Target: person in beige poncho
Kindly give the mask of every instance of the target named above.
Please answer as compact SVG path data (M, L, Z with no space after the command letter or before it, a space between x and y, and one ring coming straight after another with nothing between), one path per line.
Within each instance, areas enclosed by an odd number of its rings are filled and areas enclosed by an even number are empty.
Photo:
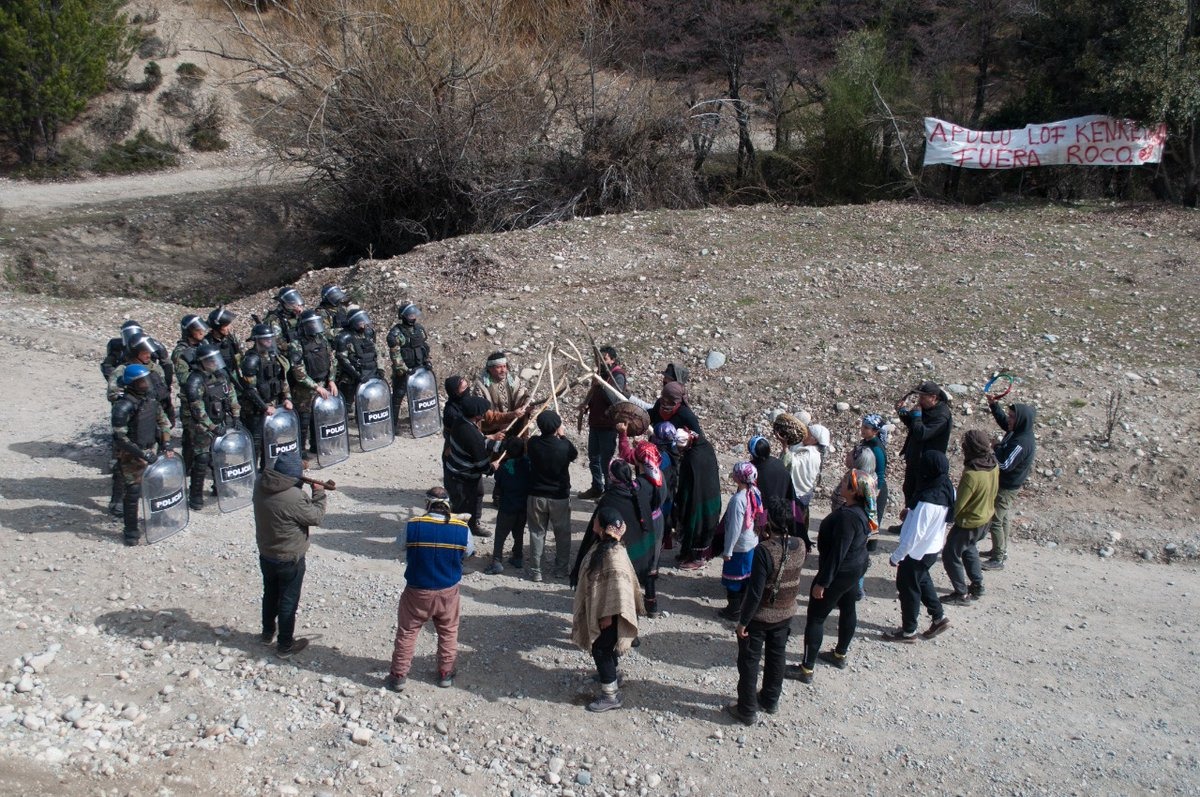
M621 541L626 528L618 512L610 507L602 507L598 510L592 530L600 540L581 561L575 597L571 640L581 648L592 653L598 672L601 695L586 707L591 712L602 712L621 707L622 703L618 690L617 662L620 655L627 652L638 634L638 616L645 614L642 595L633 566Z

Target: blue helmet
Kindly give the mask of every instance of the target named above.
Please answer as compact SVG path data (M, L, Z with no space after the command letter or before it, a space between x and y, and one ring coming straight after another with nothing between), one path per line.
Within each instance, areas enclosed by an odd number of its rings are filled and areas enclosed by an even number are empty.
M147 378L150 372L147 366L139 364L132 364L126 366L125 370L122 376L122 384L128 386L141 379Z

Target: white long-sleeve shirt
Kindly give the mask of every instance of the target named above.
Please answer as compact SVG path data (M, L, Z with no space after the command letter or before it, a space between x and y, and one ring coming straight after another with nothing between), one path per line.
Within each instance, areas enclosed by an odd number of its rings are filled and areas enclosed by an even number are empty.
M814 446L805 446L800 443L789 447L783 458L783 463L790 473L796 497L801 500L810 501L820 473L821 457L819 449Z
M944 546L947 528L946 519L948 507L926 502L918 502L915 508L908 513L902 525L898 546L890 556L890 564L897 565L907 556L918 560L931 553L940 552Z

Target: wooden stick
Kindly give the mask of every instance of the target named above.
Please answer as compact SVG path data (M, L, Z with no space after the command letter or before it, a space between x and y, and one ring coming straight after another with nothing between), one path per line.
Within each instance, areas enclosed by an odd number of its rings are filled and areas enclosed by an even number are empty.
M333 479L325 480L321 480L301 475L300 480L308 484L323 487L325 490L332 491L336 490L336 485Z
M552 389L551 399L553 399L554 411L559 414L560 412L557 395L557 391L554 389L557 384L554 376L553 363L553 344L547 354L548 365Z

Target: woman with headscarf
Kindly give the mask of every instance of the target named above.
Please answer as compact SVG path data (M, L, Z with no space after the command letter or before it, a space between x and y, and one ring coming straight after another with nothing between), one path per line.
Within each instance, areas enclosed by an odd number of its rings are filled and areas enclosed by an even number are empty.
M680 430L685 436L685 444L678 447L683 451L674 510L675 523L680 535L679 568L687 570L700 569L713 555L712 544L720 520L722 500L719 467L715 452L706 439L693 431Z
M942 554L944 568L953 586L953 592L940 600L946 603L962 605L980 597L984 591L982 567L977 544L989 530L999 486L999 468L987 434L980 430L970 430L962 438L964 468L958 487L954 510L954 524L949 533Z
M652 428L664 422L670 422L677 428L685 428L698 435L703 436L699 420L687 402L687 390L685 384L678 382L669 382L664 385L660 396L648 412Z
M881 415L873 413L863 416L860 426L860 434L862 438L862 445L870 449L874 457L875 466L874 471L877 486L876 515L875 519L878 526L882 527L882 522L888 500L888 490L886 478L887 457L886 453L887 437L887 422Z
M794 515L792 507L795 496L790 474L779 458L771 456L771 446L766 437L756 435L747 442L747 449L751 457L750 461L758 471L758 486L763 498L763 503L771 523L775 524L778 533L794 536Z
M760 519L766 519L760 491L757 486L758 472L750 462L737 462L729 474L737 488L729 502L722 520L722 526L724 538L722 554L723 564L721 581L726 591L727 606L718 613L723 619L736 620L740 615L745 583L749 579L753 558L753 552L758 543L757 527Z
M793 509L795 533L803 539L807 550L811 550L812 544L808 533L809 521L809 504L820 472L821 462L820 453L806 423L790 413L782 413L773 420L773 431L785 448L781 461L789 473L793 486L794 500Z
M639 583L646 591L647 601L656 599L654 583L657 576L658 554L661 537L655 526L654 491L649 480L635 474L633 467L622 459L614 459L610 462L606 487L597 504L597 508L580 544L580 548L571 575L571 585L577 584L580 569L587 553L597 540L593 531L596 519L603 508L617 512L626 525L623 541Z
M811 584L805 629L805 653L801 665L788 668L786 676L811 684L818 657L839 669L845 669L849 647L856 631L857 619L856 607L858 586L867 566L866 541L871 529L871 516L874 512L874 476L867 471L849 470L837 487L843 498L843 505L822 520L818 536L818 570ZM837 647L827 654L821 654L825 622L835 608L839 611Z
M932 638L950 627L928 570L937 560L946 540L946 524L954 519L955 491L949 477L949 461L942 452L934 450L923 451L918 464L916 487L913 496L915 506L901 513L903 522L898 545L890 557L890 563L897 568L896 581L902 612L902 627L884 634L886 640L910 643L916 641L920 609L923 602L933 621L923 637Z
M596 664L601 695L586 707L588 711L602 712L621 707L617 666L619 656L629 650L638 634L638 616L644 613L642 595L629 558L622 543L628 527L620 512L610 507L599 507L588 530L596 541L577 566L577 574L572 627L572 641L584 650L590 651Z
M675 525L673 511L679 476L679 464L682 458L677 446L677 429L671 422L665 422L652 426L649 442L654 445L659 455L659 469L663 484L661 511L663 522L663 532L662 549L671 550L674 546L673 540Z

